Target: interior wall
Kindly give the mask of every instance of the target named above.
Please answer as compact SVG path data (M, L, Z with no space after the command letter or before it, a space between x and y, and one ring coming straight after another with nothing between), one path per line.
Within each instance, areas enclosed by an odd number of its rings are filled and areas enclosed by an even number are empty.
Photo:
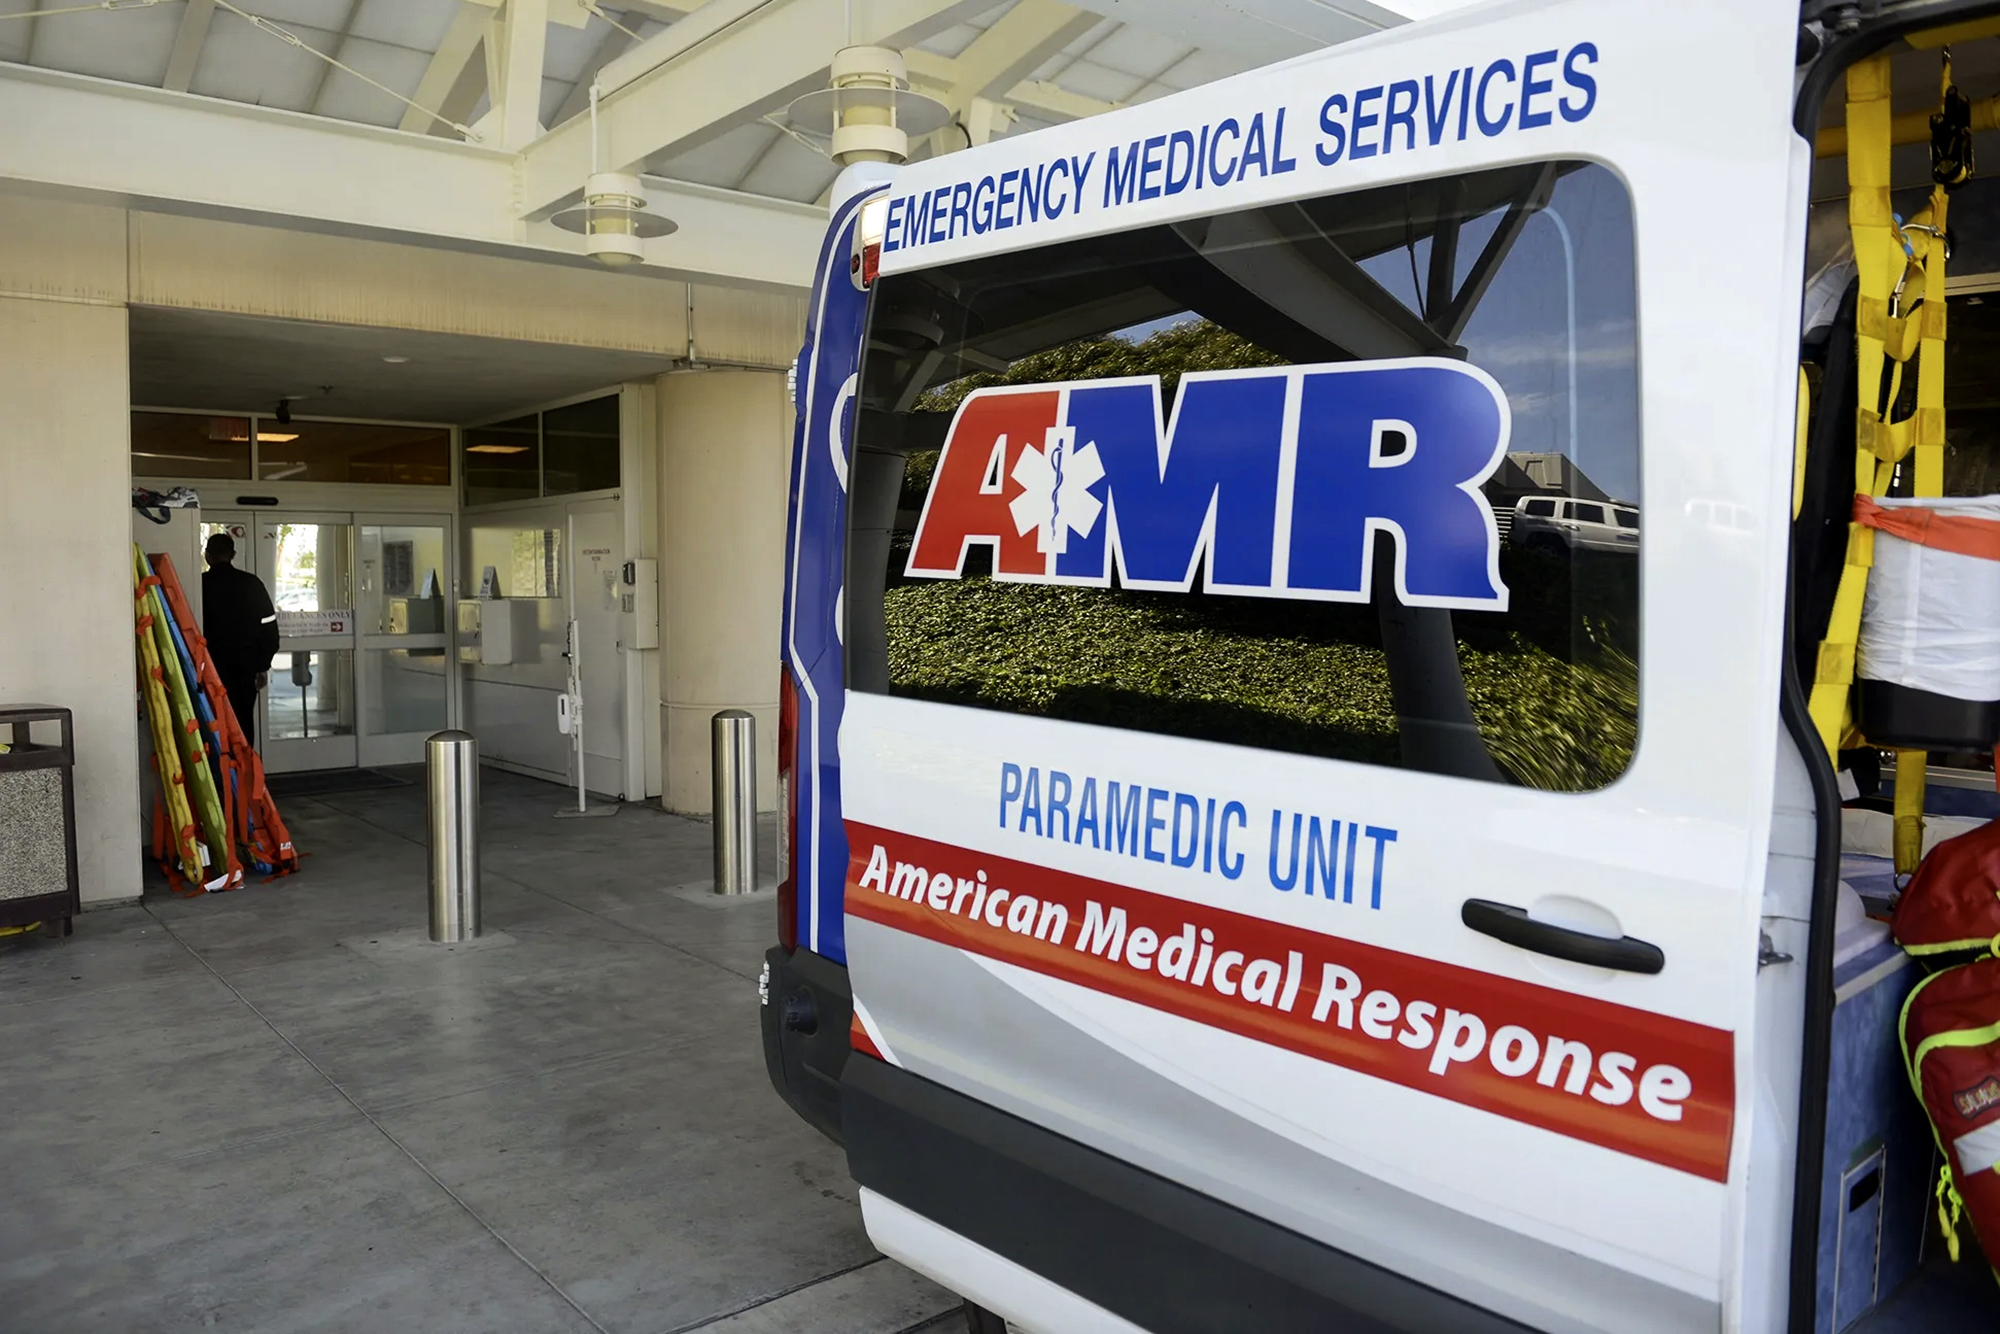
M720 709L745 708L757 719L759 809L775 810L777 697L787 477L792 411L783 372L712 370L671 373L658 380L657 410L660 438L660 521L665 807L690 814L711 812L710 718Z
M0 703L44 703L70 708L75 716L77 841L81 895L87 905L134 899L140 894L140 863L133 833L139 828L134 628L131 574L127 328L123 305L0 296L0 510Z

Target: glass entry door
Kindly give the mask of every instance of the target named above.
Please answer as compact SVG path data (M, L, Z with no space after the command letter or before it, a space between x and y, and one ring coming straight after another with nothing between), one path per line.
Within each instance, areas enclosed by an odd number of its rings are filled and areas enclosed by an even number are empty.
M261 700L260 749L270 772L347 767L357 764L357 722L360 715L355 668L355 589L351 516L343 514L255 515L254 572L263 580L277 610L280 641Z
M453 586L451 519L442 515L358 516L355 523L356 542L359 715L359 763L367 766L421 762L425 737L450 725L456 716L454 662L447 631L456 612L451 605Z
M262 579L278 612L280 642L259 704L258 744L268 771L279 772L421 762L423 740L459 717L454 663L445 631L452 618L451 520L441 515L268 514L209 512L204 532L226 531L238 540L238 563Z

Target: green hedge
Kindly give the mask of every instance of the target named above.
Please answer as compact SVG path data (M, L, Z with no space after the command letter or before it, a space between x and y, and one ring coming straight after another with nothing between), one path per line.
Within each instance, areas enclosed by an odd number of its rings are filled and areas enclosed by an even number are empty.
M1331 608L1320 633L1264 634L1242 623L1266 609L1230 605L1254 600L1123 593L968 580L898 584L886 596L890 678L901 695L1386 764L1398 760L1397 728L1384 656L1362 627L1374 617L1370 608ZM1599 788L1625 770L1636 738L1637 671L1632 656L1607 643L1582 644L1584 661L1570 663L1520 635L1488 636L1480 648L1461 640L1460 659L1470 703L1494 758L1516 782L1550 790L1575 791Z
M1163 409L1170 410L1176 398L1179 376L1186 372L1291 364L1286 360L1205 319L1193 319L1158 331L1137 342L1110 337L1081 339L1021 358L1003 372L973 374L932 389L916 400L917 411L944 412L953 410L972 390L999 385L1036 384L1154 375L1162 378Z

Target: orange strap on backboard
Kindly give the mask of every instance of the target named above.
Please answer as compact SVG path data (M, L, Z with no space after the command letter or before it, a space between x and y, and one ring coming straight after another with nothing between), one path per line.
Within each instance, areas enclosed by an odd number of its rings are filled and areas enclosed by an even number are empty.
M1922 507L1884 507L1865 495L1857 494L1854 499L1853 516L1855 522L1921 546L1976 558L2000 561L2000 520L1940 514Z

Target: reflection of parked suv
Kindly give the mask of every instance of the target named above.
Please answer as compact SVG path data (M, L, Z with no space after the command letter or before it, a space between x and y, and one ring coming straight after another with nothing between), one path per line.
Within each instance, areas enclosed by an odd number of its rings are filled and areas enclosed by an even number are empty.
M1516 503L1510 535L1512 544L1555 554L1578 550L1637 553L1639 537L1639 513L1635 507L1616 503L1545 497L1530 497Z

